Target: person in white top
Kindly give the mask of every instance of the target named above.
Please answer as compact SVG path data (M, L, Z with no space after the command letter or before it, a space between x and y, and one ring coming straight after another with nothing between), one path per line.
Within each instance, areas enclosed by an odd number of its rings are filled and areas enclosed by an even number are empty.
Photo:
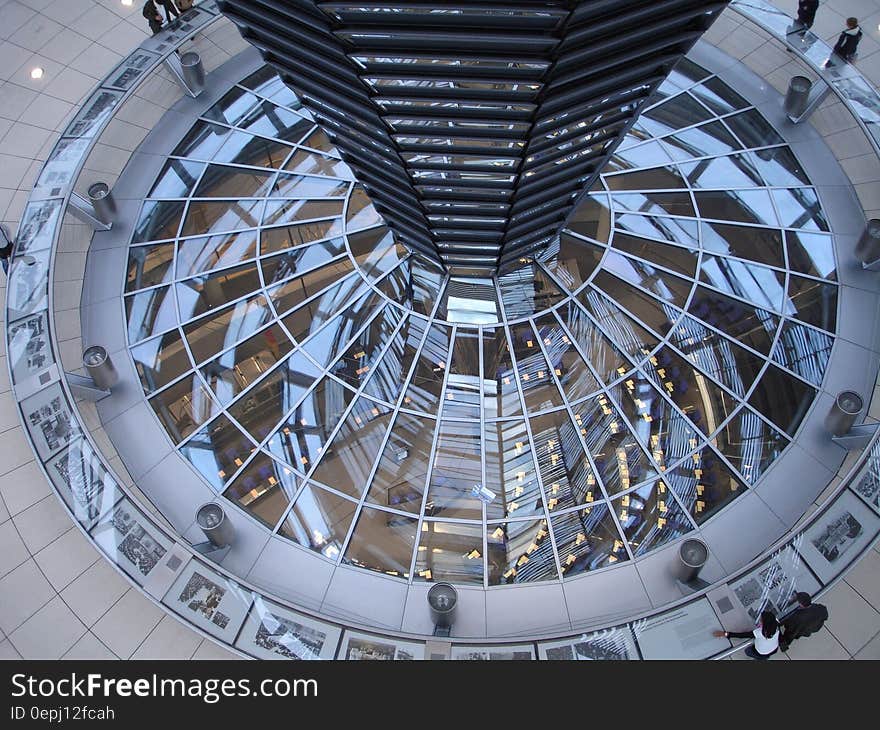
M778 621L773 612L766 610L761 613L759 622L753 631L739 632L715 631L713 635L729 638L754 638L754 645L746 648L744 653L751 658L759 660L767 660L778 651L780 634Z

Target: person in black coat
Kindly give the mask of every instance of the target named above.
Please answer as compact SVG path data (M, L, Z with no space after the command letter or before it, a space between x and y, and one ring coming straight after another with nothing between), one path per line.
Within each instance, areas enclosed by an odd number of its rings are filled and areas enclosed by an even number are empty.
M828 618L828 610L824 605L812 603L810 595L804 592L799 592L795 594L799 605L791 614L782 621L781 629L780 648L785 652L794 640L799 638L806 637L820 630Z
M5 228L0 224L0 262L4 271L8 274L9 264L12 253L15 245L6 232Z
M834 54L842 58L847 61L853 60L863 33L855 17L851 17L847 19L847 28L840 35L833 49Z
M797 17L798 23L808 30L813 24L815 19L815 15L819 5L819 0L799 0L798 6Z
M180 17L180 12L175 3L174 0L156 0L160 5L164 7L167 21L169 24L172 20L172 14L176 18Z
M154 0L146 0L142 13L147 20L153 35L159 33L162 29L163 20L155 3Z

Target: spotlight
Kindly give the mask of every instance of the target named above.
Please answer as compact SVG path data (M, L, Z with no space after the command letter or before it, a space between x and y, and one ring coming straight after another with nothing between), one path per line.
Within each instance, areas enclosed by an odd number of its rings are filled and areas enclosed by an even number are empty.
M42 78L44 74L44 69L40 67L34 67L30 73L31 79L38 80Z

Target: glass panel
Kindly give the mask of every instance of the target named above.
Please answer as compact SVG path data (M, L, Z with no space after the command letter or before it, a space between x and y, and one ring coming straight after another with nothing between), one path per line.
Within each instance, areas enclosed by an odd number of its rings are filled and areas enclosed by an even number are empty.
M203 427L184 445L180 449L181 454L188 459L201 475L214 489L219 490L228 479L243 465L244 461L256 448L247 438L242 431L225 416L221 415L209 424Z
M174 298L171 294L171 287L161 287L125 297L125 304L126 314L128 325L128 338L130 343L135 343L175 326L177 322L177 316L174 303Z
M822 332L787 320L783 325L779 338L774 348L773 360L796 373L817 387L821 385L831 353L833 338Z
M592 364L601 379L607 382L612 381L634 368L617 346L612 343L587 315L584 310L573 303L560 309L560 316L563 320L569 332L580 347L580 351L584 353L588 362ZM587 290L581 299L589 299L591 293Z
M251 264L189 279L176 285L178 304L181 320L186 321L259 290L262 286L256 264Z
M235 343L248 337L269 319L270 313L265 298L260 295L242 301L197 320L184 326L184 332L196 362L200 363L229 348Z
M289 170L297 173L323 175L352 179L353 175L349 167L343 162L334 158L300 149L294 153L284 166L284 170Z
M785 288L785 276L782 272L732 259L704 255L701 266L700 280L725 292L742 298L757 305L773 311L782 311Z
M687 358L704 372L713 377L739 396L744 396L751 386L764 364L764 360L739 346L735 342L708 328L691 317L686 316L670 336L670 340Z
M296 225L262 229L261 234L261 254L266 254L300 246L327 238L333 238L342 234L342 222L340 218L332 218L332 219ZM343 246L341 239L337 239L339 243L334 242L334 246Z
M288 415L265 445L268 451L297 470L304 472L309 470L314 462L320 458L328 438L354 397L354 393L336 381L325 377ZM295 381L294 377L287 382Z
M803 188L784 189L773 189L772 194L778 210L781 224L786 227L817 231L830 231L829 226L822 210L816 193L813 188Z
M425 514L460 519L480 519L482 515L481 501L473 494L473 488L482 485L481 451L481 436L479 422L469 421L465 422L441 421L439 437L433 465Z
M662 397L647 377L637 373L629 379L610 389L611 397L621 410L628 422L631 430L643 446L652 456L662 470L696 448L700 435L696 428L686 419L666 400ZM691 416L693 417L693 406L689 405ZM709 432L713 431L717 424L713 424Z
M502 303L508 319L516 319L553 306L567 297L542 269L534 265L522 267L510 273L498 277L497 280L501 291Z
M375 373L363 390L367 394L389 403L397 402L403 384L406 380L428 323L418 317L410 316L393 338L383 357L375 366Z
M736 498L746 491L746 487L717 456L710 448L704 448L664 475L665 480L688 511L698 526L700 525Z
M161 337L138 345L130 350L133 359L145 392L149 393L166 385L191 367L191 363L179 331L176 329Z
M481 388L480 367L480 338L479 331L459 328L456 333L445 394L443 417L478 417L478 409L480 405Z
M641 323L652 326L656 332L665 333L680 316L679 311L670 305L660 302L639 290L621 282L613 300L591 286L578 295L578 300L619 346L634 360L640 362L659 345L658 339L644 328ZM622 310L618 304L625 306L638 317L638 322ZM558 310L560 317L565 316L566 312L564 307Z
M231 203L227 201L192 201L189 206L181 235L190 236L211 233L219 233L251 228L259 225L264 204L264 200L248 200L244 199Z
M395 576L409 578L409 573L418 525L418 519L373 509L365 508L360 515L345 553L344 562L346 563Z
M794 435L812 403L817 393L815 389L771 364L763 374L756 388L749 399L749 404L760 413L778 425L791 436Z
M778 225L776 215L767 190L721 190L719 191L696 191L694 195L700 212L704 217L725 221L751 223L773 226Z
M785 262L781 231L757 227L738 226L720 223L703 223L701 228L704 249L710 252L752 260L758 263L785 269Z
M537 461L545 493L548 510L552 513L581 504L590 503L601 497L592 468L579 438L578 432L567 411L563 410L531 418L530 425L535 444Z
M567 222L566 227L575 233L606 244L609 239L611 220L611 212L607 195L591 194L583 199L577 206Z
M552 377L549 366L539 345L537 335L528 323L510 327L510 334L527 411L536 412L562 406L563 402L558 389Z
M684 512L674 499L663 481L659 481L653 484L645 485L613 501L614 508L633 555L637 557L685 534L693 529Z
M295 221L313 220L341 216L343 209L344 201L324 200L292 200L288 201L276 200L269 200L266 204L266 208L263 221L264 225L278 225Z
M247 231L246 232L185 240L179 241L176 261L177 267L177 277L181 278L216 269L225 268L252 259L256 256L257 231Z
M769 354L778 324L778 319L765 310L755 308L716 292L698 286L688 310L695 318L705 322L735 338L742 343L765 355Z
M176 238L186 202L177 201L153 201L147 200L144 204L133 235L132 244L156 240L171 239Z
M620 536L609 508L606 504L600 503L581 510L551 517L551 522L559 556L560 563L564 577L569 577L612 565L629 559L624 543Z
M600 386L587 364L575 348L559 320L552 313L535 320L538 335L542 340L552 367L567 398L571 401L579 400L598 390Z
M349 183L321 177L285 174L281 173L278 177L272 192L273 197L307 198L338 197L345 195L349 188Z
M743 476L749 484L754 484L789 443L783 434L765 422L749 409L744 407L715 435L711 442Z
M698 189L725 189L737 187L745 188L752 187L763 187L765 182L758 171L755 159L746 153L736 154L691 162L681 162L680 166L692 187Z
M504 329L483 329L483 366L484 370L483 385L483 404L486 419L522 416L522 411L512 359Z
M242 471L224 492L224 496L237 504L272 530L283 514L297 490L299 484L291 470L260 452Z
M726 118L724 122L743 143L748 148L761 147L784 142L781 138L758 111L753 109Z
M686 159L708 155L717 155L733 151L740 148L740 144L720 121L713 121L696 127L678 132L663 139L664 146L675 159Z
M399 510L419 514L422 505L436 421L425 417L399 412L392 427L367 496L367 501Z
M426 521L422 525L419 547L417 551L415 571L417 577L429 581L447 581L455 583L474 584L482 585L484 572L483 543L483 529L481 525Z
M830 284L797 276L792 274L789 279L789 298L785 313L830 332L836 332L838 293L838 287L834 284Z
M786 238L788 246L789 265L792 270L809 275L836 280L836 270L832 237L824 234L803 232L786 231Z
M487 546L488 580L489 585L524 583L557 579L558 575L555 556L547 527L546 519L531 521L518 521L487 526Z
M128 273L125 292L133 291L169 282L173 277L174 245L169 243L150 246L134 247L130 249L128 261Z
M391 419L390 410L362 397L354 405L337 433L324 451L320 463L311 476L315 480L358 500L366 489L373 464L378 454Z
M523 421L505 421L486 425L484 436L486 467L486 488L497 496L487 504L487 517L492 520L510 516L523 517L545 514L537 477L530 440Z
M434 323L430 328L426 340L418 358L409 386L406 391L403 406L407 408L436 415L444 379L447 358L450 346L451 329Z
M674 246L665 246L655 241L617 232L614 237L613 246L618 249L632 255L659 265L682 275L694 277L697 263L697 251Z
M203 423L218 414L219 408L200 379L193 375L183 379L150 400L150 404L174 443L179 443Z
M632 485L656 476L654 469L633 435L626 426L625 420L606 395L601 395L574 408L575 422L579 428L607 493L612 494L628 489Z
M147 198L187 198L195 185L205 167L202 163L189 160L168 160L160 173Z
M211 164L207 168L193 196L199 198L228 198L232 199L265 197L269 194L274 173L221 165Z
M245 428L256 441L261 442L272 432L282 419L298 401L302 394L302 379L284 366L273 371L230 407L228 413Z
M307 485L299 495L279 530L279 534L333 560L338 557L358 504L315 486Z

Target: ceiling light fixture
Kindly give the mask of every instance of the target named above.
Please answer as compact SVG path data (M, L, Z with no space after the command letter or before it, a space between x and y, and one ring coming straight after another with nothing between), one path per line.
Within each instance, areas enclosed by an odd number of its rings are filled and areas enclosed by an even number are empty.
M40 67L34 67L30 73L31 79L38 80L42 78L44 74L44 69Z

